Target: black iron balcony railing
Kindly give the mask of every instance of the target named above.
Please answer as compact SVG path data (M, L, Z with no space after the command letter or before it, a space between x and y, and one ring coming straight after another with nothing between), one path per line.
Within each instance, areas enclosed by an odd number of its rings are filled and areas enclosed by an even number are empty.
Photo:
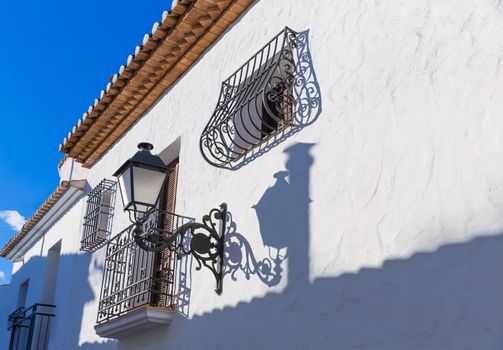
M101 324L143 306L152 306L171 309L174 305L175 281L175 270L176 266L174 254L168 249L156 252L146 251L138 246L133 236L133 224L111 238L107 243L102 286L98 309L97 323ZM155 226L173 230L190 221L191 219L160 210L155 210L150 213L148 220L144 224L145 228Z
M48 349L49 333L52 319L55 315L55 305L43 304L37 303L28 308L20 307L8 316L8 328L11 332L9 350L44 350Z

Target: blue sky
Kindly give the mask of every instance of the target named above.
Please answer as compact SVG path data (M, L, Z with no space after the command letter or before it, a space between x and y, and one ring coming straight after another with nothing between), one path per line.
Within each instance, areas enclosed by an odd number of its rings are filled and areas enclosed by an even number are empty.
M58 146L82 114L105 87L111 75L117 72L120 66L141 42L145 33L150 33L153 23L160 20L163 11L170 8L171 0L150 0L141 2L129 0L104 0L42 1L29 0L25 1L5 1L0 3L0 134L0 247L4 245L17 231L11 227L21 224L13 210L28 219L59 183L57 165L63 156L58 151ZM0 284L10 281L11 263L0 257Z

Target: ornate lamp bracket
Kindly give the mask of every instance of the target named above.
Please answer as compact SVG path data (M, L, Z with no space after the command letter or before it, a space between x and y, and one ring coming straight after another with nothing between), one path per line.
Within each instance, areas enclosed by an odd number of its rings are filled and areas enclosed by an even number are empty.
M142 222L138 222L134 225L133 234L136 243L143 249L149 251L160 251L167 249L176 253L179 259L184 255L192 255L196 260L198 264L195 270L199 270L204 266L212 272L216 280L216 293L220 295L223 290L223 269L224 247L224 238L226 226L227 208L226 203L222 203L219 207L211 209L209 213L202 218L202 222L190 222L182 225L172 231L166 230L154 223Z

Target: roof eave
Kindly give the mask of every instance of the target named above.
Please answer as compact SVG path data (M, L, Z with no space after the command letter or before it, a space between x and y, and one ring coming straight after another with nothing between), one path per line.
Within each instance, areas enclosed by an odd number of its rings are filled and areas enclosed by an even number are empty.
M5 246L0 253L0 256L15 261L21 260L27 250L35 244L45 232L71 208L86 192L88 186L86 180L75 180L71 181L66 181L62 182L43 204L39 207L35 214L31 217L23 227ZM54 202L50 204L47 202L53 197ZM43 214L39 217L35 216L39 213Z
M255 0L181 0L174 3L171 13L165 12L161 21L154 24L151 35L146 33L142 45L136 47L135 54L128 57L127 65L121 67L118 74L113 75L111 81L74 127L60 146L60 151L79 162L84 167L89 168L109 150L129 129L192 65Z

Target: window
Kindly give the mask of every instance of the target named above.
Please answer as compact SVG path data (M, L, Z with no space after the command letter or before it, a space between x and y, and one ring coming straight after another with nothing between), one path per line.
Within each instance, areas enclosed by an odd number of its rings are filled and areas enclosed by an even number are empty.
M292 114L290 102L290 97L292 94L292 88L286 84L282 83L278 83L277 85L266 90L266 96L265 100L262 104L261 123L261 139L266 139L266 138L288 126L292 120ZM277 69L279 73L279 68L277 68Z
M87 209L84 217L83 230L83 235L81 243L81 250L92 251L98 248L104 243L111 233L115 202L117 183L111 180L103 179L89 194L87 202Z
M26 305L26 300L28 291L29 283L29 279L28 279L20 285L18 295L18 300L17 304L18 308L20 307L24 308Z
M122 316L143 307L152 307L172 310L174 303L174 292L175 266L173 254L168 249L158 252L145 251L138 246L133 238L130 226L110 239L107 244L103 279L99 304L96 329L99 335L115 337L114 333L100 333L104 328L100 326L114 321L118 316ZM169 164L171 171L168 175L158 209L152 212L144 226L145 231L154 226L170 230L184 223L184 218L174 215L178 170L178 159Z
M47 256L45 273L41 299L42 303L47 304L53 304L55 299L57 280L58 273L61 248L61 240L59 240L54 246L49 249Z

